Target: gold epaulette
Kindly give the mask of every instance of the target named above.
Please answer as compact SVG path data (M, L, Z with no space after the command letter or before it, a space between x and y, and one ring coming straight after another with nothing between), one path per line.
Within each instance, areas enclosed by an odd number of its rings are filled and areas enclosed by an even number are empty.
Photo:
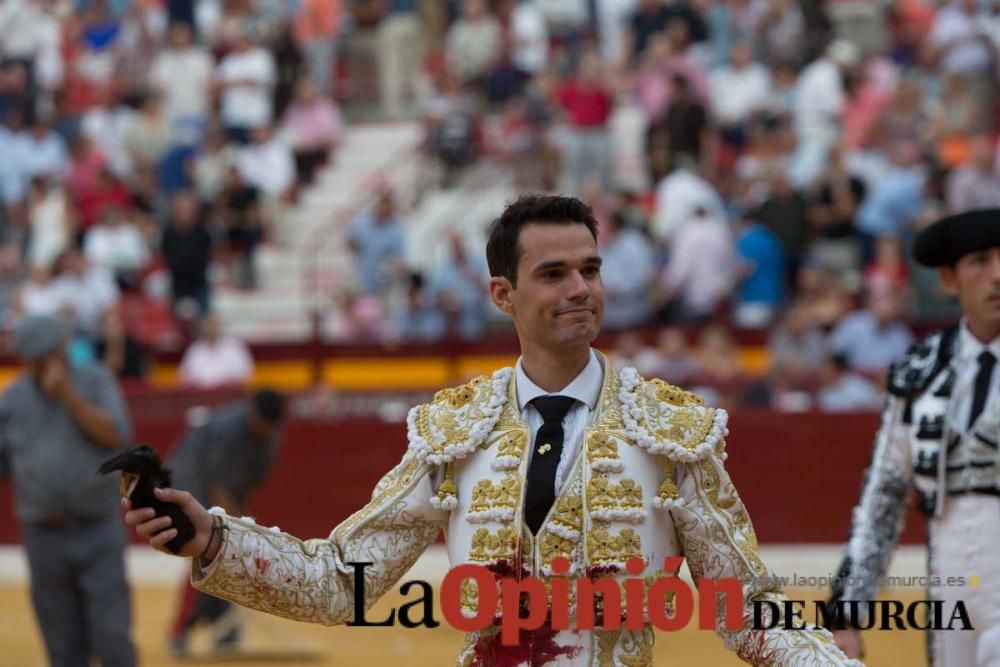
M480 376L463 385L438 391L431 402L419 405L410 410L407 422L410 449L418 459L434 464L446 464L465 457L486 441L496 424L507 401L508 386L512 370L506 367L489 376Z
M619 396L622 406L626 431L636 444L652 453L665 456L675 461L686 462L697 461L712 453L724 458L724 439L728 432L726 425L728 416L725 410L707 407L702 399L695 394L657 379L646 380L630 367L620 372L621 386Z

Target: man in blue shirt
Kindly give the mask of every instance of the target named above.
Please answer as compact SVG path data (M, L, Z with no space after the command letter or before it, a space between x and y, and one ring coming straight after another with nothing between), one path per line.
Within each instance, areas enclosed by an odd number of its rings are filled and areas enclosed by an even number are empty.
M356 273L359 288L363 294L381 294L391 283L393 276L398 274L403 266L404 236L403 222L395 215L395 206L392 193L384 189L380 194L374 210L364 212L355 219L350 232L349 243L355 253Z
M763 327L771 322L775 313L784 299L785 270L786 262L784 249L778 237L766 227L754 221L747 221L742 227L737 243L737 252L743 263L743 279L739 287L735 319L743 327Z

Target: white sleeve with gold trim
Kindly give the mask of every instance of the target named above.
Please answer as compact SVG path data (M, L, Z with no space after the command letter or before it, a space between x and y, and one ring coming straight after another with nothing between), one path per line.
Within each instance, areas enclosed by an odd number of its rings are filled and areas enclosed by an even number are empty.
M658 380L644 380L633 371L623 372L621 397L626 426L638 445L665 458L665 473L659 496L661 506L671 514L682 550L694 580L734 578L743 583L743 627L732 632L727 628L721 606L716 622L716 629L729 649L749 664L812 667L862 667L862 663L847 658L834 644L831 633L823 629L783 630L780 626L769 630L757 630L753 628L754 602L766 600L780 603L786 599L776 578L760 557L758 543L748 514L724 466L727 415L724 411L706 407L698 396Z

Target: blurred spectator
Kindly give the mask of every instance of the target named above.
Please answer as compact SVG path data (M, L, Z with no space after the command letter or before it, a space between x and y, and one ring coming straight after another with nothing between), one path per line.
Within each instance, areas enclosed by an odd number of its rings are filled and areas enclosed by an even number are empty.
M450 188L458 172L472 162L476 155L477 114L475 101L467 91L458 77L446 73L442 78L442 87L427 101L425 123L429 150L434 159L439 160L443 168L443 185Z
M237 287L247 289L256 288L257 276L255 260L255 252L264 235L264 213L259 190L244 181L235 167L231 167L228 173L225 187L218 197L218 216L225 230L229 252L236 254L235 273Z
M290 138L290 146L294 154L298 186L312 184L320 167L326 163L342 136L343 124L339 108L328 98L320 96L312 79L301 79L297 85L295 98L285 112L282 124L282 132Z
M640 357L638 369L644 376L662 378L673 384L682 385L698 375L701 370L698 360L692 352L688 349L687 340L682 329L675 327L664 327L658 334L656 340L656 346Z
M873 257L875 238L883 236L901 237L909 232L922 206L925 175L917 147L911 144L899 144L891 148L889 165L881 174L858 211L857 226L861 234L862 246L862 261L866 263Z
M829 150L835 144L839 130L839 123L845 104L845 75L860 64L861 55L856 46L844 40L839 40L831 43L822 56L804 68L799 77L795 98L794 118L798 142L794 162L795 186L804 186L812 183L821 172Z
M53 315L60 314L64 308L63 295L57 288L53 275L54 271L52 266L40 265L29 266L29 273L16 298L16 309L18 316L45 315Z
M147 266L151 259L149 247L134 218L134 212L115 207L108 207L103 210L101 222L90 229L85 237L84 250L87 259L92 265L110 270L122 284L137 284L138 274Z
M569 62L574 62L578 59L582 43L590 27L592 3L588 0L532 0L543 16L548 28L551 43L557 45L557 53L561 51Z
M732 236L729 228L724 220L714 217L705 209L697 209L691 219L683 224L675 233L671 249L670 259L664 271L662 280L670 315L683 320L700 320L709 318L727 297L733 285L734 277L731 273L735 252Z
M193 26L185 22L177 22L170 26L168 44L154 59L150 73L151 83L163 102L163 114L170 129L176 133L177 127L197 129L199 137L204 129L210 109L211 91L214 64L210 51L195 42Z
M489 280L489 272L485 261L480 253L473 254L466 251L464 239L460 233L453 231L448 235L449 255L438 267L429 288L437 298L440 306L447 318L449 332L467 339L473 339L482 336L486 328L489 299L487 288Z
M797 65L801 63L805 49L806 25L800 1L792 0L759 0L750 3L750 14L748 18L756 39L757 55L771 62L785 62ZM842 4L843 0L825 4L828 9L835 5Z
M104 104L92 108L84 114L81 123L82 137L78 137L71 144L74 162L83 159L91 164L99 159L102 167L106 157L108 167L119 178L126 178L132 170L132 159L127 145L135 120L136 113L133 109L121 103L117 95L109 95ZM91 141L83 143L83 136Z
M370 295L358 295L348 289L334 295L332 307L326 313L322 325L325 336L335 342L377 341L382 342L387 338L386 319L382 302L378 297Z
M877 240L874 259L865 269L865 289L870 294L889 294L904 295L908 291L909 281L909 273L902 245L899 239L892 237L884 237Z
M629 22L633 13L639 4L639 0L596 0L596 23L601 55L604 60L616 66L625 64L630 58L628 39Z
M291 151L281 138L275 136L270 126L263 125L252 130L252 142L238 151L235 159L238 171L245 182L255 187L265 196L274 201L278 201L288 194L295 181L295 163Z
M670 102L662 116L653 119L647 131L647 148L651 162L664 159L668 164L690 164L707 166L714 162L708 154L712 143L709 119L704 105L694 97L690 84L685 76L676 73L672 78Z
M215 79L220 92L220 120L229 140L242 144L249 144L253 130L271 123L273 114L272 93L277 81L276 63L273 54L255 43L256 27L250 23L245 23L235 41L232 51L222 58L215 71Z
M903 356L914 339L909 327L901 319L901 308L897 295L883 293L869 295L866 308L847 315L835 326L829 337L829 347L834 353L844 355L851 369L876 376L886 371L891 364Z
M990 136L981 135L970 139L970 155L968 160L951 172L947 185L947 206L950 212L955 213L976 209L1000 207L1000 176L994 166L995 143Z
M110 308L104 313L100 335L94 347L95 356L113 373L120 379L140 379L148 376L150 369L150 358L146 348L129 334L118 309Z
M108 207L131 208L133 203L132 196L124 182L101 163L96 172L86 173L93 165L74 163L81 169L74 169L68 182L78 215L78 225L81 230L87 230L100 220L103 210ZM153 176L151 170L138 169L131 175L136 182L141 181L143 176L148 175L152 180Z
M207 390L233 386L242 386L249 382L253 375L254 365L250 350L244 342L235 336L224 334L218 317L209 313L201 319L198 338L192 342L185 351L179 369L180 380L184 386L196 389Z
M653 36L666 30L672 21L679 21L685 24L688 32L697 40L705 39L706 29L700 16L691 9L689 1L683 0L667 4L657 0L638 0L638 7L630 20L628 39L629 49L632 57L638 57L644 52Z
M42 266L49 267L69 246L75 235L75 221L64 191L59 185L51 184L42 176L32 179L28 212L30 233L27 252L28 261L33 266Z
M380 95L383 113L390 117L398 116L402 111L402 106L408 92L415 99L423 60L424 36L419 14L419 0L385 0L383 4L387 10L378 27L378 58ZM485 8L481 7L478 13L483 19L483 25L496 25L492 18L485 14ZM488 41L497 37L488 31L478 33L480 37ZM469 51L463 50L462 55L475 56L475 45ZM477 32L473 27L469 33L462 33L468 37L474 36ZM487 50L495 47L490 45L483 48ZM449 34L449 46L453 37ZM449 55L453 47L448 47Z
M809 235L809 231L806 219L806 202L803 196L794 189L785 174L779 170L768 174L768 194L758 206L749 212L748 216L770 230L780 241L786 261L785 274L794 285Z
M172 298L176 307L184 307L184 301L193 301L199 313L203 314L209 312L210 300L208 277L208 269L213 253L213 240L203 220L197 199L191 192L178 192L171 201L171 213L161 241L160 249L170 274Z
M549 49L548 28L545 17L533 0L524 1L516 0L499 0L496 10L497 17L506 33L506 40L515 68L531 76L539 74L546 68L549 58Z
M865 197L867 189L863 181L848 171L844 163L842 151L836 147L830 154L830 168L827 176L819 183L819 187L808 201L806 213L813 239L808 252L823 266L844 275L857 274L860 258L856 236L857 232L854 222L859 208ZM853 275L849 278L856 281Z
M613 368L620 370L627 367L634 367L642 373L639 367L643 359L645 352L642 337L634 331L626 331L616 335L613 349L609 353L608 358Z
M809 261L800 268L796 289L800 306L806 311L809 319L824 329L831 327L853 307L853 302L839 275L813 261Z
M53 281L53 287L60 296L61 310L73 315L76 331L93 341L99 336L102 320L106 311L118 303L120 296L119 290L110 271L106 268L91 265L78 247L71 247L60 257L58 274Z
M989 119L983 104L975 95L965 78L957 74L942 76L944 92L935 116L932 120L930 131L935 141L935 150L938 158L946 167L956 167L968 159L971 152L970 138L985 131L989 125Z
M862 375L852 372L844 355L835 355L828 356L823 366L821 378L822 383L817 393L817 403L820 411L828 413L857 412L874 412L879 410L882 405L884 398L873 382Z
M670 172L664 179L657 184L655 195L655 211L653 219L653 229L655 237L664 241L670 241L676 233L699 209L707 212L711 218L726 219L725 206L718 192L709 182L687 167L680 167Z
M714 324L705 327L701 332L698 339L697 359L699 368L699 378L710 386L720 387L735 380L741 375L742 371L738 350L728 331L723 327Z
M667 32L654 36L647 50L643 55L635 73L635 83L636 101L648 121L652 121L663 118L673 98L673 85L677 78L682 76L688 87L690 99L704 105L711 97L709 81L703 69L686 54L681 45ZM653 164L654 179L662 178L667 169ZM657 151L651 151L655 157Z
M402 274L403 269L404 241L403 223L396 214L394 196L391 191L384 189L378 195L377 202L373 210L361 213L352 223L349 240L356 262L355 277L362 294L382 294L394 277Z
M395 340L411 342L434 342L444 337L447 325L445 314L438 306L434 297L426 288L423 276L418 271L410 274L404 298L394 312L390 312L391 334Z
M720 128L723 140L740 148L746 144L746 134L747 124L753 115L764 108L771 93L769 72L766 67L753 61L752 46L747 42L736 42L732 47L728 64L713 72L710 79L711 87L713 115Z
M648 321L653 311L653 304L650 298L650 291L655 281L655 269L653 255L647 239L642 232L627 225L623 216L616 212L607 219L600 249L603 262L601 270L606 298L603 324L610 329L619 329L638 326Z
M990 43L977 16L978 12L977 0L950 0L938 9L926 43L930 58L944 73L964 75L970 78L987 75L993 66L996 54L992 52Z
M449 73L458 77L463 83L476 82L481 81L490 66L500 54L502 37L499 22L488 12L485 0L464 0L462 17L451 26L446 39L445 54Z
M319 95L325 96L333 92L333 79L337 70L336 61L339 35L343 24L343 0L303 0L299 4L294 17L294 33L297 45L302 52L307 63L310 79Z
M193 178L199 198L203 201L213 201L224 186L230 168L235 165L236 155L236 149L226 144L224 132L218 128L213 128L208 131L206 138L199 151L192 159Z
M31 124L30 129L15 133L8 158L14 166L14 172L9 184L8 201L17 201L25 198L32 179L42 177L61 184L68 174L69 166L69 155L63 138L52 130L52 119L38 114Z
M808 311L799 304L788 309L780 325L772 331L768 344L772 372L779 374L798 385L805 384L818 373L826 357L826 348L823 332L811 319Z
M26 279L26 270L18 246L12 243L5 243L0 246L0 332L10 332L17 318L18 294Z
M738 231L737 252L741 265L740 273L742 279L736 296L737 300L733 318L737 325L746 328L765 328L770 324L784 300L787 262L781 241L773 232L754 220L745 220Z
M135 168L155 171L159 168L161 160L170 146L171 134L170 123L163 113L161 99L156 95L151 95L146 96L126 136L126 145Z

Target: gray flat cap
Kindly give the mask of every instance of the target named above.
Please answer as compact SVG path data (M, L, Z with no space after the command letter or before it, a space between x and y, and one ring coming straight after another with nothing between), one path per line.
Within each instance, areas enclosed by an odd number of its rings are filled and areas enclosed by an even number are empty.
M24 318L15 326L12 342L14 352L18 358L24 361L31 361L47 355L60 349L68 342L70 330L67 322L60 317L49 315L32 315Z

